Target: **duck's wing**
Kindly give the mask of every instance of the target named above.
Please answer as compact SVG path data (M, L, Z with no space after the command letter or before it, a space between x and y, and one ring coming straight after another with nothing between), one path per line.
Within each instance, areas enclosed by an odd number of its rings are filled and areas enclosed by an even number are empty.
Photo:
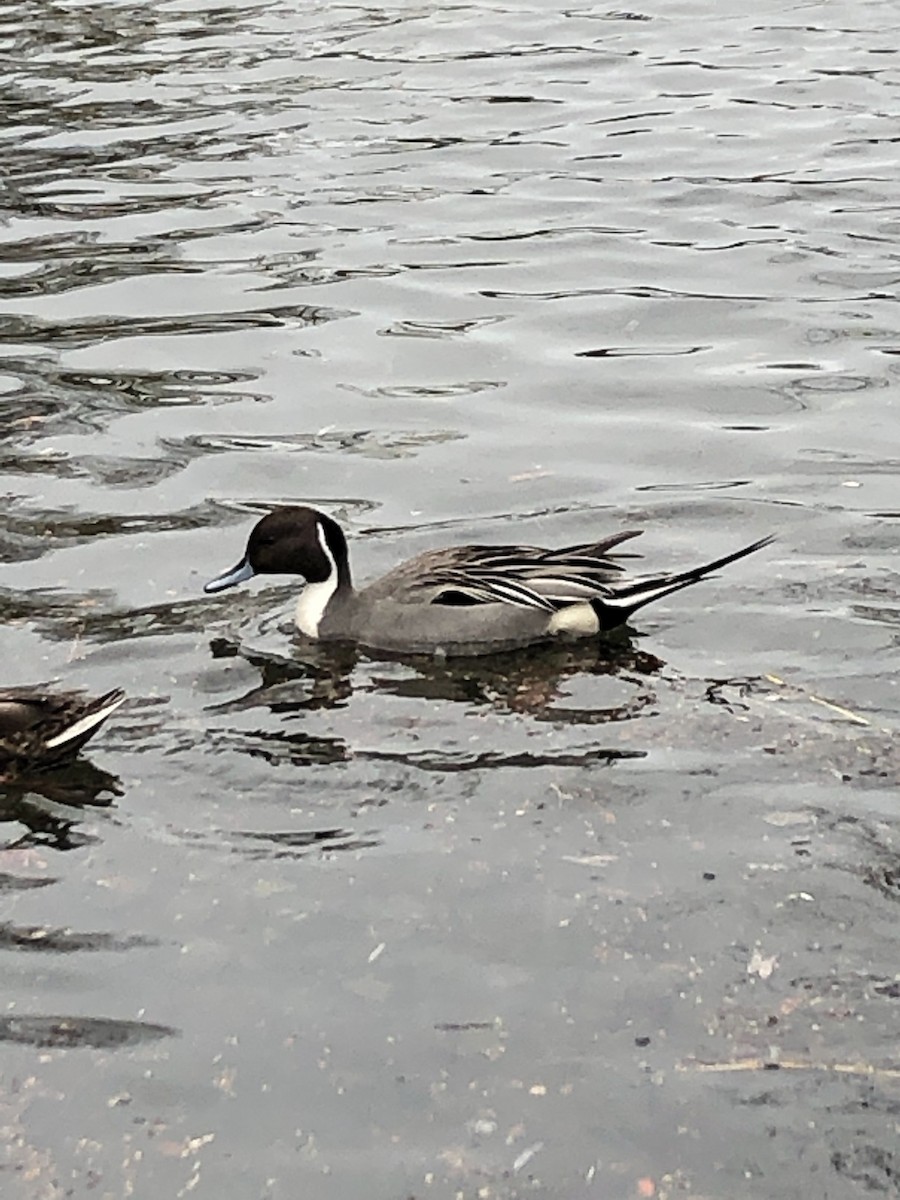
M554 613L563 606L607 595L610 583L624 568L609 552L623 541L635 537L641 531L625 531L593 543L585 543L557 549L517 545L494 546L470 545L427 552L402 564L364 590L372 601L389 598L404 603L451 605L507 604Z
M0 690L0 760L16 760L37 767L53 765L76 754L112 713L124 702L125 694L121 689L115 689L96 698L73 692L47 692L31 688Z

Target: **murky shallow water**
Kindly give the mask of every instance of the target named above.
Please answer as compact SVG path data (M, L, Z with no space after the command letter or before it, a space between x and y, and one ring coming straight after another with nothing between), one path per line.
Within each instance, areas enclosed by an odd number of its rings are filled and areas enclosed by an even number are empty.
M896 9L887 3L705 5L670 2L631 12L533 3L392 7L11 2L0 17L5 76L0 263L3 681L126 688L132 698L76 772L4 800L0 1093L8 1196L441 1197L779 1196L891 1194L897 1187L897 836L898 205ZM290 588L203 598L202 581L235 559L254 515L280 500L322 503L348 526L358 575L447 540L571 541L638 524L653 568L697 561L774 530L777 547L646 613L635 641L468 664L385 663L319 651L293 656L277 628Z

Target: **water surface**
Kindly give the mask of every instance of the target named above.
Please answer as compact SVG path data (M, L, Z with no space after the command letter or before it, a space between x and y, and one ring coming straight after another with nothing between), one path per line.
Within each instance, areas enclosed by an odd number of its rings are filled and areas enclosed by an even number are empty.
M898 316L897 11L887 2L737 6L667 1L635 11L529 2L394 6L10 1L0 19L5 74L0 242L0 527L3 681L126 689L131 699L74 772L5 791L0 878L0 1107L7 1128L4 1197L205 1196L238 1200L674 1196L848 1198L896 1192L898 812L897 690ZM343 522L360 578L431 545L474 540L561 543L637 526L649 569L689 565L774 531L776 546L641 615L633 638L466 663L389 662L292 646L278 627L293 591L281 581L206 598L201 583L237 559L249 526L272 503L318 503Z

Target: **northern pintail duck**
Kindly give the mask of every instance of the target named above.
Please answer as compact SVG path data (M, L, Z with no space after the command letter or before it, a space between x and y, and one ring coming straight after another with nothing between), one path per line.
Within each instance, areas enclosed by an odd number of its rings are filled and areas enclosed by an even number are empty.
M76 692L47 692L38 689L23 688L0 691L0 771L41 770L50 769L75 756L106 720L125 701L125 695L119 688L95 698Z
M375 651L412 654L477 655L517 648L560 636L588 637L622 624L640 607L707 577L710 573L771 543L768 537L694 569L622 582L618 577L624 568L609 552L641 531L618 532L600 541L553 549L514 545L501 546L469 545L424 552L359 590L352 586L346 537L334 519L310 507L283 507L262 518L251 531L243 559L234 567L205 584L206 593L218 592L261 574L295 574L307 581L296 607L296 624L302 633L315 640L352 642Z

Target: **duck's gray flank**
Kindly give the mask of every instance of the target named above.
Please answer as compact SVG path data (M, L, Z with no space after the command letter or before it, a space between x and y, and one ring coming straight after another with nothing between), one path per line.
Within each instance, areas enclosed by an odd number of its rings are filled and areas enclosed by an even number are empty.
M404 653L483 654L549 640L561 635L584 637L621 625L643 606L708 577L713 572L768 545L773 539L768 536L729 554L686 571L648 576L627 582L621 579L624 554L612 552L641 531L628 529L594 542L553 549L519 545L469 545L429 551L405 562L359 591L353 587L346 540L340 526L330 517L309 507L280 508L261 519L250 533L244 558L234 567L206 584L206 592L217 592L260 574L295 574L307 581L297 605L296 625L312 639L352 641L370 649Z

